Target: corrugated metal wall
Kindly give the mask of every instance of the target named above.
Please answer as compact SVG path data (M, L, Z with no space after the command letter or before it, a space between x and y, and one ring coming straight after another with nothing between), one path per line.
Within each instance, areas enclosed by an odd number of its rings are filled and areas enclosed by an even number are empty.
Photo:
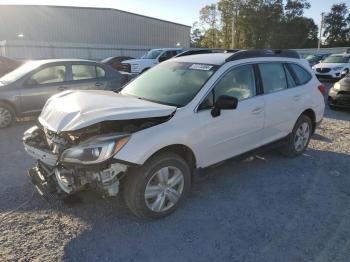
M183 25L112 9L38 6L2 6L0 8L0 40L6 40L6 51L10 57L23 59L28 58L74 57L96 59L100 59L110 55L124 54L128 55L139 56L148 49L162 47L176 47L178 42L183 47L190 47L190 27ZM23 37L18 36L23 33Z
M70 43L54 42L48 42L18 41L0 41L0 56L4 56L16 59L35 59L58 58L79 58L95 60L100 60L112 56L124 56L139 57L149 50L138 47L134 48L128 46L123 46L125 47L111 45L89 44Z

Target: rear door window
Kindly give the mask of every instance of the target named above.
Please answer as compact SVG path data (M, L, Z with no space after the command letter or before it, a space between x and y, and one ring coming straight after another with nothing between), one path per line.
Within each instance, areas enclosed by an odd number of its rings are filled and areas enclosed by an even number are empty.
M106 72L105 71L102 67L96 66L96 70L97 78L102 78L106 76Z
M306 70L300 66L296 64L289 64L290 67L293 71L297 79L298 85L302 85L305 84L310 81L312 77L310 73Z
M266 63L264 64L259 64L259 68L262 80L263 87L265 95L266 94L267 94L286 89L288 88L285 70L282 64L280 63Z
M93 79L97 78L97 74L96 69L94 65L72 65L72 70L73 80L77 81L78 80L82 80Z

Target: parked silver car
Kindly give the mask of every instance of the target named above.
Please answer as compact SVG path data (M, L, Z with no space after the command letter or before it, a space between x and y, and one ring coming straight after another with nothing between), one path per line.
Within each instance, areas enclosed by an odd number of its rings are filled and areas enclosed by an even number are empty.
M119 90L124 85L125 79L122 74L107 65L92 61L85 60L59 59L51 60L30 61L13 71L0 78L0 128L4 128L9 126L15 121L16 117L22 117L39 114L48 98L57 93L67 89L74 90Z

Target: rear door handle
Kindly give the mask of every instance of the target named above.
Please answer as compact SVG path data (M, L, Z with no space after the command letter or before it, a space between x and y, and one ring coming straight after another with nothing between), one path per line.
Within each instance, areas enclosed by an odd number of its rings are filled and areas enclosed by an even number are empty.
M64 86L60 86L59 85L58 90L63 91L68 89Z
M98 87L103 85L103 83L101 82L96 82L95 85L96 86Z
M256 108L252 110L252 114L256 115L260 114L263 110L263 107L256 107Z

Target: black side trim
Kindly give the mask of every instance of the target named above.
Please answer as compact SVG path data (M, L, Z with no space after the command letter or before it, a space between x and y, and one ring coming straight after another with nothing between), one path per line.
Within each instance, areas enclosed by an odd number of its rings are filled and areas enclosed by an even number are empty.
M262 84L262 80L258 64L253 64L254 74L255 74L256 88L256 95L260 95L264 94L263 86Z

